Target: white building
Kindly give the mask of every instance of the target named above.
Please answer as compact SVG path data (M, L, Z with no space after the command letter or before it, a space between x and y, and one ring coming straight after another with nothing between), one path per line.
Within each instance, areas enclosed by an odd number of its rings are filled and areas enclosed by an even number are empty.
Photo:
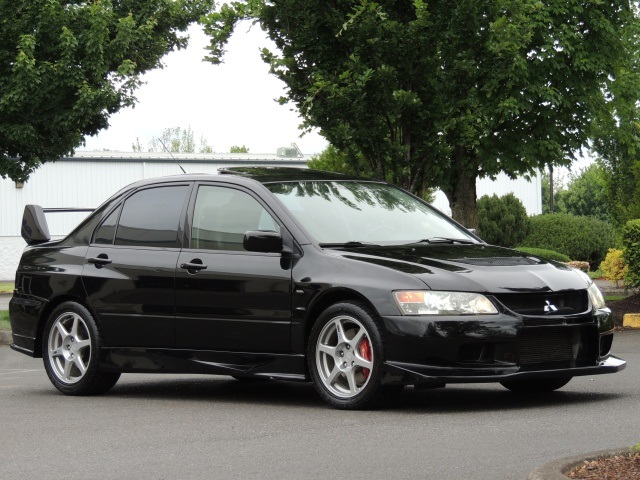
M0 280L12 280L25 244L20 235L20 224L25 204L37 204L45 208L95 208L121 188L141 179L178 174L182 173L178 162L187 173L216 173L219 168L244 165L299 167L305 168L310 156L303 157L261 154L180 154L148 153L112 152L78 152L75 156L44 164L32 174L28 181L21 186L8 179L0 179ZM541 197L541 182L539 174L530 181L523 179L510 180L505 174L492 181L487 179L479 180L477 187L478 197L495 194L500 196L512 192L522 201L529 215L540 214L542 210ZM47 217L50 233L53 238L64 236L85 217L88 213L48 213ZM433 205L446 213L450 213L446 197L439 191ZM282 155L290 152L278 151Z

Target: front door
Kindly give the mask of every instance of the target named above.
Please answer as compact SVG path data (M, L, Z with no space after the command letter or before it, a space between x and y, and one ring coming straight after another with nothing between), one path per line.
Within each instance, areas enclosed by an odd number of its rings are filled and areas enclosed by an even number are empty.
M252 230L282 231L280 226L258 200L246 191L225 186L200 184L192 208L189 248L184 248L179 256L176 278L176 347L181 348L243 352L290 353L291 301L291 271L288 262L283 262L281 253L259 253L245 251L242 244L245 232Z

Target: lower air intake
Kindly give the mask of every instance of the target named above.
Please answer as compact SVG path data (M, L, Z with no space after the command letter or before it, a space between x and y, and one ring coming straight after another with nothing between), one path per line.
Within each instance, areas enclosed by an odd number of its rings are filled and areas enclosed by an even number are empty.
M529 330L524 329L520 335L520 365L526 365L563 362L570 362L573 358L573 334L571 329L565 329L543 330L539 329Z

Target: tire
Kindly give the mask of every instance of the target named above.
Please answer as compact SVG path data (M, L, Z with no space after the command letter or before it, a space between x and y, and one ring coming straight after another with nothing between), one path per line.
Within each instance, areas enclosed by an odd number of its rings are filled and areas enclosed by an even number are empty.
M100 333L97 325L89 311L81 305L73 302L66 302L55 308L44 327L42 344L43 360L46 372L53 385L61 392L68 395L91 395L104 393L116 384L121 373L103 372L99 371L99 353L102 343Z
M307 358L311 377L315 387L322 399L333 407L341 409L363 409L380 407L387 403L393 395L402 391L403 385L382 386L381 381L383 373L382 368L385 356L382 332L378 316L365 305L355 302L343 302L332 305L321 314L311 331L307 351Z
M502 386L518 394L526 394L547 393L561 388L567 384L573 377L563 377L544 379L530 380L508 381L500 382Z

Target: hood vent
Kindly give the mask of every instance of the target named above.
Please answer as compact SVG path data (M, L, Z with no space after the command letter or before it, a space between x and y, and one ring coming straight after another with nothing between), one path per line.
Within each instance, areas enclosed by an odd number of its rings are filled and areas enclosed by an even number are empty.
M533 257L519 257L516 256L512 257L497 257L475 258L465 258L451 259L451 261L466 264L477 266L511 266L534 265L541 263L541 261Z

